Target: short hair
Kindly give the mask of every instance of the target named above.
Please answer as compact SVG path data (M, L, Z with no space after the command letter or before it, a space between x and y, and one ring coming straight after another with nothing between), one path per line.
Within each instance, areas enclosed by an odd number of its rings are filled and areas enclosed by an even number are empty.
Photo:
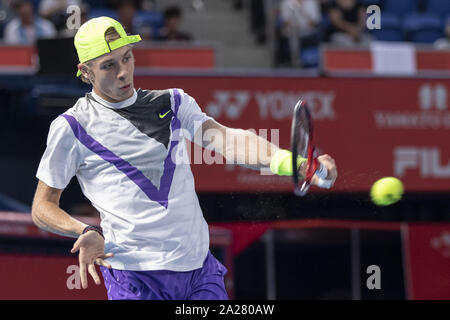
M168 6L164 11L164 19L172 18L173 17L177 17L177 18L181 17L182 13L181 9L177 6Z
M30 0L13 0L12 2L11 0L10 6L13 10L17 10L24 4L29 4L33 6L33 2Z
M107 42L111 42L120 38L120 36L116 30L115 28L111 27L107 29L105 33L105 39ZM90 79L81 74L80 79L84 82L88 84L92 84L91 83ZM90 66L91 66L92 62L92 60L90 60L83 63L87 65Z

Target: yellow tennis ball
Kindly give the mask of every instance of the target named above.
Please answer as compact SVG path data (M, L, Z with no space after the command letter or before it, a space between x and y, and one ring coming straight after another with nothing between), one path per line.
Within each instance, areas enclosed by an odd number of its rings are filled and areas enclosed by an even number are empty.
M371 188L370 195L372 200L376 205L381 206L385 206L390 205L400 200L402 197L404 190L402 182L398 178L392 177L385 177L380 179L373 184Z

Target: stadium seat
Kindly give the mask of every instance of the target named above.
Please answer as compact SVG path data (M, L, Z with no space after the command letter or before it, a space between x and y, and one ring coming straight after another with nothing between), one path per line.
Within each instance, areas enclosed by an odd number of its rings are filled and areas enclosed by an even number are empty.
M432 43L439 38L443 36L444 26L442 19L435 15L431 14L420 14L416 13L414 14L410 14L405 17L403 25L405 31L408 36L408 39L414 42L419 43Z
M318 66L320 56L318 47L310 47L302 49L300 54L302 66L304 68L314 68Z
M402 17L406 15L417 11L418 7L417 0L385 0L385 2L383 12L386 13L391 13L397 15L397 16Z
M381 15L381 29L374 29L369 33L374 36L377 40L382 41L404 41L405 39L403 30L402 25L400 20L395 14L386 13Z
M426 12L429 13L433 14L438 15L441 17L446 17L444 16L450 15L450 1L448 0L426 0Z

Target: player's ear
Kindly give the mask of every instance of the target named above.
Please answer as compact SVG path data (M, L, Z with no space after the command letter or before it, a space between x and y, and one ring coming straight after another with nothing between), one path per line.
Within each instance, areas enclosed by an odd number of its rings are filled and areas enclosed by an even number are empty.
M91 66L85 63L80 63L79 65L78 63L78 68L81 72L81 77L82 81L88 83L93 84L94 80L94 76L92 72L89 67Z
M88 78L89 74L88 73L88 67L83 63L79 63L77 67L78 67L78 68L81 72L84 77Z

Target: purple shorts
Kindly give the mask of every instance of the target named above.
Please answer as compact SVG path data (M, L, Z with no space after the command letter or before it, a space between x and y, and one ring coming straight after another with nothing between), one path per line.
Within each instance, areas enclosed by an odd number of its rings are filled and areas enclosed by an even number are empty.
M179 272L166 270L146 271L133 271L110 269L104 267L100 267L103 277L109 300L228 300L228 296L224 284L224 277L228 270L209 252L201 268L195 270L184 272Z

